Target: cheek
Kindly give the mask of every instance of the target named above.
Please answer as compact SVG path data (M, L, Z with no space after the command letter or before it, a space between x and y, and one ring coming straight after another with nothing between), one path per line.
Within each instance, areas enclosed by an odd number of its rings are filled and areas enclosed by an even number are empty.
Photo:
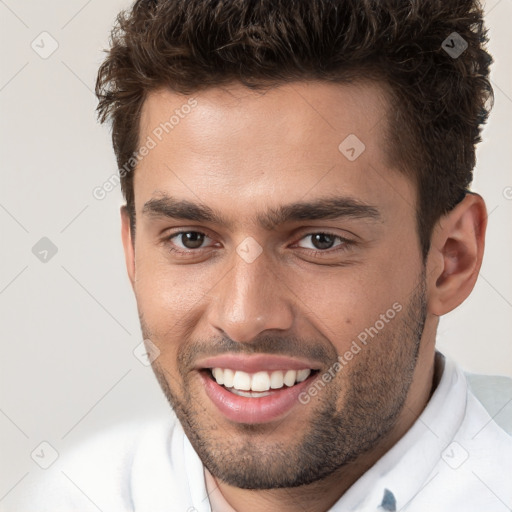
M362 331L376 322L381 314L385 314L402 295L399 289L391 284L388 279L381 276L379 281L379 274L372 274L366 267L364 271L354 268L348 268L326 275L324 279L315 276L315 286L311 287L304 283L297 289L296 294L301 297L306 307L302 308L304 312L323 334L339 349L344 349L347 344Z
M219 271L213 275L213 268L206 271L198 266L190 265L172 266L166 262L159 261L159 258L141 258L138 263L135 290L137 305L145 337L149 338L158 348L160 352L159 359L161 366L169 370L174 375L177 371L177 363L179 352L188 341L194 338L197 328L206 312L209 299L209 294L214 284L218 282Z
M387 265L383 263L342 269L323 278L317 276L314 288L303 283L297 294L304 298L306 307L302 308L304 313L321 333L332 343L340 356L351 350L353 342L361 344L372 339L378 333L378 339L387 338L396 327L405 313L406 304L411 300L411 294L418 284L419 270L415 267L405 265L397 259L393 261L387 260Z
M196 265L170 265L161 254L154 254L137 261L135 291L138 305L149 327L159 325L164 327L186 317L206 296L215 281L208 272Z

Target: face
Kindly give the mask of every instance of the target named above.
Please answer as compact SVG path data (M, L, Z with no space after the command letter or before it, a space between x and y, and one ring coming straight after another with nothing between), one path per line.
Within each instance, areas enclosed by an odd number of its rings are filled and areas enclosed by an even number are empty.
M298 486L321 479L374 447L392 431L402 413L414 375L425 318L425 279L416 226L414 185L388 162L384 140L387 98L377 85L339 85L313 82L282 85L264 93L251 91L240 85L211 89L189 97L162 90L150 94L144 105L140 127L140 143L149 148L134 175L136 231L133 249L129 240L127 217L123 219L128 267L137 301L143 334L161 352L152 364L155 374L199 456L213 475L233 486L256 489Z

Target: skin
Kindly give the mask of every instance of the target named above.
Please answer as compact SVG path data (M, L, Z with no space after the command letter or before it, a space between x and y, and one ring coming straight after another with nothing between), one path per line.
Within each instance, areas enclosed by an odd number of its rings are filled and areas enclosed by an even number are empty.
M387 156L384 140L388 102L384 89L377 84L338 85L319 82L295 82L257 93L238 84L209 89L193 95L198 104L140 162L134 175L136 234L131 232L127 211L122 209L122 235L128 273L137 301L143 334L161 351L152 368L194 447L213 476L223 496L235 510L273 511L326 510L411 427L433 392L435 335L439 317L458 306L472 291L481 264L487 215L482 197L471 193L435 225L427 261L422 260L415 219L416 190L413 182L398 171ZM403 308L307 405L298 404L279 420L257 425L242 425L228 421L205 395L195 364L200 358L229 350L245 354L257 352L314 358L325 371L351 347L351 343L397 302ZM257 217L285 205L336 197L346 197L376 209L378 216L344 216L334 219L304 219L280 223L259 223ZM145 141L152 131L191 98L162 89L147 95L140 123L140 141ZM143 213L148 201L170 197L208 207L227 222L187 220ZM349 161L337 148L349 134L355 134L367 147L355 161ZM248 236L256 240L263 252L250 264L235 251ZM169 238L182 230L207 234L202 247L187 250L181 237ZM335 236L335 246L315 255L311 234L328 232ZM183 256L171 248L189 251ZM322 464L314 456L320 449Z

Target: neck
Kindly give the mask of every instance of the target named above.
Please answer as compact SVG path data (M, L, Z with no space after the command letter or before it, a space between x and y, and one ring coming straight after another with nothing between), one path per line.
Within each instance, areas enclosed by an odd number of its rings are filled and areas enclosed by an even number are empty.
M332 507L354 482L370 468L395 443L390 436L387 441L380 444L378 449L362 455L355 461L342 467L324 479L302 487L265 490L252 490L242 489L228 485L209 474L208 494L209 494L213 512L239 512L245 510L250 510L256 512L295 512L299 510L308 510L308 512L324 512Z

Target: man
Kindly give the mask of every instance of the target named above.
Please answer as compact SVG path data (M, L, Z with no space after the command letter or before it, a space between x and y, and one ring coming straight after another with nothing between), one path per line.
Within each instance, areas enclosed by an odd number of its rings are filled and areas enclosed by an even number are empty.
M476 395L492 391L495 401L506 399L508 381L485 379L473 390L462 370L434 349L438 319L467 299L477 279L485 246L486 210L482 197L469 191L479 135L492 94L481 9L475 1L268 1L140 0L118 18L108 54L98 73L97 89L101 121L110 120L126 205L120 210L127 271L136 297L143 335L155 374L177 417L163 424L118 430L78 450L67 463L82 494L55 480L46 484L34 510L239 511L399 511L499 511L512 508L510 435L494 420Z

